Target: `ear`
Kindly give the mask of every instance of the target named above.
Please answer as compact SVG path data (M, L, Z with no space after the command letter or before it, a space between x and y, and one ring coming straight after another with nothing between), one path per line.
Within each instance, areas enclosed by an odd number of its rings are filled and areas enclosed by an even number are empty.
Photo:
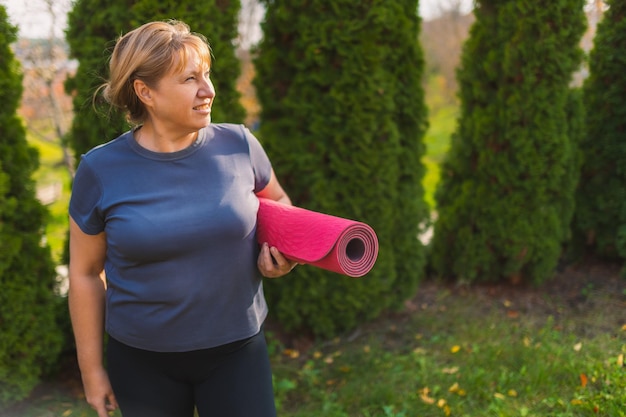
M148 104L151 100L151 90L143 81L135 79L133 83L134 90L137 96L144 104Z

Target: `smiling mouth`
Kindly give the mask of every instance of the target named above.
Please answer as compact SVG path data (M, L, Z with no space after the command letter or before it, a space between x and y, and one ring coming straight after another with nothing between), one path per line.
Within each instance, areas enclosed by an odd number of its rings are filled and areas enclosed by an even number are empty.
M193 107L194 110L210 110L211 108L212 107L208 104L205 104L201 105Z

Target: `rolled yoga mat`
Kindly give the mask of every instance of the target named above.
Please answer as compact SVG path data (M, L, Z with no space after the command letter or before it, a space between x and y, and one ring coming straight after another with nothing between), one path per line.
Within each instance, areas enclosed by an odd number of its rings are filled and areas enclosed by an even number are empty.
M288 259L328 270L352 277L360 277L368 273L373 267L378 254L378 240L374 230L367 224L276 202L265 198L259 198L260 204L258 213L257 232L257 241L261 244L267 242L270 246L274 246Z

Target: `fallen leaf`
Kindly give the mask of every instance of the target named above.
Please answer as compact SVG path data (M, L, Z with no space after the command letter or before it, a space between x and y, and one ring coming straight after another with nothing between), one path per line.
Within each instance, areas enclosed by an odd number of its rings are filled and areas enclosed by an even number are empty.
M578 399L572 399L570 403L573 405L581 405L583 404L582 400Z
M447 367L442 369L442 373L447 374L455 374L459 371L459 367Z
M66 410L62 415L62 417L67 417L71 415L72 414L72 410L70 409Z
M517 397L518 395L517 391L513 389L512 389L508 391L507 394L510 397Z
M623 367L624 365L624 354L619 354L617 358L617 363L618 367Z
M437 407L442 408L446 405L446 400L444 399L439 399L437 402Z
M498 399L504 400L505 398L506 397L502 394L497 392L495 394L494 392L494 397Z
M580 379L581 385L583 388L586 387L586 386L588 382L588 377L583 373L580 374Z
M423 396L420 396L421 400L425 403L430 405L434 404L435 400L436 399L429 397L425 396L421 395Z
M435 399L429 396L430 390L430 389L426 387L418 391L421 400L425 403L431 405L435 403Z
M579 352L582 348L582 342L578 342L580 343L575 344L573 348L575 350L573 351Z
M507 317L510 318L517 318L521 315L520 314L518 311L514 310L507 310Z
M285 349L283 352L284 355L289 357L293 359L298 358L300 355L299 351L295 349Z
M448 390L449 392L454 393L460 396L464 396L466 395L466 391L465 390L460 388L459 384L456 381Z
M461 349L462 348L458 345L456 345L451 348L451 353L454 353L452 354L459 352Z
M509 300L504 300L503 303L504 307L509 308L512 306L512 302Z

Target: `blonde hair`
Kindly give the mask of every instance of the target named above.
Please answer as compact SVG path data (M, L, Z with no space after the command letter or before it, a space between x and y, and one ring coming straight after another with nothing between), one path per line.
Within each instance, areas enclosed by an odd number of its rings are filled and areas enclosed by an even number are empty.
M131 124L138 125L143 123L147 115L145 107L136 95L133 84L135 80L140 80L153 89L161 78L173 70L179 72L185 68L191 51L195 51L203 62L210 68L211 62L211 52L209 44L204 36L190 31L189 26L181 21L172 20L161 22L149 22L120 37L117 41L111 56L109 64L109 81L103 84L98 90L111 105L126 111L128 120Z

